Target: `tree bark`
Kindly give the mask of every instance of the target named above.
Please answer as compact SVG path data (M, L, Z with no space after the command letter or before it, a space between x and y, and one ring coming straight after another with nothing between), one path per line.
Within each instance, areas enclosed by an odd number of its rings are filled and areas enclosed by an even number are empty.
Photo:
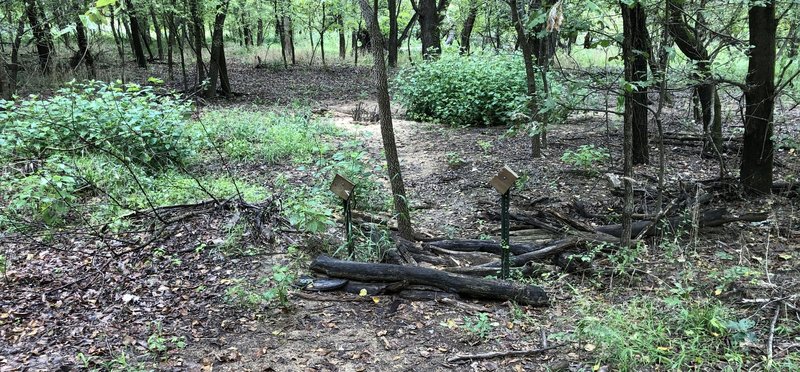
M359 0L363 16L370 31L373 47L374 64L382 140L387 163L388 173L393 196L394 205L398 218L398 229L401 237L408 240L414 240L413 228L411 223L408 203L397 150L393 128L388 87L388 76L384 58L384 41L378 25L377 13L373 11L366 0Z
M204 34L202 26L202 18L199 12L199 0L189 0L191 21L193 30L193 40L197 73L197 86L200 87L206 79L202 53Z
M522 51L525 68L528 99L527 108L531 122L538 122L537 118L539 109L536 100L536 71L534 65L534 57L531 45L520 15L517 0L509 0L512 21L517 34L518 43ZM532 149L530 154L534 158L538 158L542 157L541 134L538 129L533 131L531 138Z
M287 56L293 66L296 65L295 46L294 47L292 19L288 15L284 15L282 18L281 24L283 28L282 32L284 40Z
M96 75L93 56L92 55L88 48L88 42L84 26L80 18L76 14L75 18L77 45L78 43L78 49L73 57L74 61L74 66L76 69L78 65L83 62L86 66L89 79L94 79Z
M346 40L344 26L343 17L340 13L336 16L336 20L338 27L339 49L339 58L342 60L346 59Z
M412 0L411 3L419 17L418 18L420 26L420 35L422 46L422 52L423 58L428 59L434 58L441 54L441 48L440 25L444 15L443 10L448 6L449 0L439 0L437 5L437 0Z
M677 46L686 57L694 61L697 67L694 77L698 82L694 88L701 107L701 118L705 137L704 144L704 154L711 155L721 150L722 143L721 120L721 112L713 109L718 97L716 93L716 85L712 78L710 68L711 61L707 49L697 37L697 31L689 26L684 16L685 12L684 8L685 0L668 0L667 5L669 11L668 18L668 29Z
M540 287L528 285L522 285L512 282L469 277L453 274L438 270L420 267L373 263L366 263L338 260L325 256L319 256L311 263L310 268L314 271L320 272L331 277L344 278L368 282L407 282L414 285L425 285L430 286L471 298L505 301L515 301L523 305L540 306L547 306L549 302L548 296Z
M648 127L648 102L647 75L648 61L646 55L648 51L646 39L646 18L642 4L638 3L631 7L622 2L620 2L623 19L623 31L624 35L623 50L623 56L627 86L625 94L625 110L626 124L629 120L632 127L632 158L633 164L649 164Z
M398 26L397 19L398 15L397 4L397 0L387 0L389 16L389 31L387 48L388 46L388 65L391 67L396 67L398 58Z
M44 74L50 74L50 60L52 51L51 47L52 43L49 39L49 30L45 27L46 25L44 19L40 20L38 6L36 0L25 0L25 11L32 30L36 45L40 71Z
M126 8L129 16L130 28L130 36L132 48L135 55L138 67L143 68L147 68L147 60L144 53L141 36L142 35L136 15L132 0L125 0Z
M162 43L162 31L160 25L158 21L157 13L156 13L154 8L151 4L150 8L150 13L153 24L154 30L155 28L156 37L157 51L159 60L163 60L164 53Z
M211 58L209 64L209 83L206 92L206 98L211 99L216 98L217 78L220 76L222 68L224 65L224 42L223 38L224 24L227 15L227 11L229 0L222 0L217 6L212 35L212 39Z
M256 45L258 46L262 46L264 42L264 23L262 18L257 19L256 41Z
M470 44L471 34L473 30L477 16L478 6L479 8L479 3L473 1L470 5L469 12L463 26L460 36L460 53L463 55L468 55L470 52Z
M761 6L752 6L748 13L748 20L750 35L750 44L748 72L746 78L747 89L745 93L746 106L745 113L745 126L740 177L745 190L751 193L770 194L773 176L773 123L775 88L774 81L776 53L776 32L777 22L775 16L775 1L767 1Z

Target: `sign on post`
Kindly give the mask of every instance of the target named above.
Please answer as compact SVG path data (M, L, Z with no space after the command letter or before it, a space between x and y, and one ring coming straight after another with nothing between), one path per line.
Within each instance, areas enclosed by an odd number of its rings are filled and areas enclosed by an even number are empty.
M354 257L354 249L352 227L351 200L354 193L355 185L345 177L338 174L336 174L329 189L340 198L343 202L346 242L349 256Z
M510 190L518 179L518 175L505 164L494 178L490 179L490 183L501 196L501 279L507 279L510 272L510 252L509 233L510 227L509 218Z

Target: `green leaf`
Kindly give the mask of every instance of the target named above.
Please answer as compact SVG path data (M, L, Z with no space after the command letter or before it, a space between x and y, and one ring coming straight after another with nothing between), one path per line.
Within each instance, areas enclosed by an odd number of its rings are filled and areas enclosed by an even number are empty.
M95 7L100 8L102 8L108 6L114 5L116 4L116 0L97 0Z

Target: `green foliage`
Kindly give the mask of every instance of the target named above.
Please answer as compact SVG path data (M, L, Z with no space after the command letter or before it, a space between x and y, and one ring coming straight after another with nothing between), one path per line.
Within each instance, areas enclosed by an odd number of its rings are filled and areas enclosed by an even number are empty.
M161 354L170 350L177 349L182 349L186 347L186 342L185 337L171 336L164 335L160 323L156 323L152 334L147 338L147 349L151 352L158 354Z
M395 81L400 100L407 110L408 117L418 120L431 120L457 126L464 125L494 125L511 124L514 113L527 102L525 76L520 57L504 55L477 55L466 57L445 53L441 58L423 63L401 71Z
M465 164L465 161L463 157L457 152L449 152L446 154L447 158L447 162L450 167L455 168Z
M184 122L190 111L190 104L169 96L158 96L152 88L129 84L105 83L92 81L85 84L71 83L46 100L34 95L19 101L0 101L0 157L7 159L46 159L56 154L79 155L88 153L105 154L122 162L138 164L148 169L160 169L181 163L192 154L191 141L185 138Z
M319 190L316 190L305 187L296 187L288 190L284 200L284 213L292 225L303 231L311 233L319 233L324 231L333 224L331 206L327 203L328 197Z
M484 313L480 313L473 317L464 317L464 323L463 328L472 335L482 340L486 340L494 327L489 319L488 314Z
M261 280L255 285L239 279L233 280L234 284L226 290L226 300L230 303L252 310L257 310L263 307L276 304L283 308L289 308L291 304L289 297L289 290L296 277L289 266L276 265L272 267L272 272L271 276Z
M738 348L729 347L727 341L732 329L729 324L729 310L716 302L670 297L662 303L657 303L652 299L635 299L626 303L608 307L602 310L589 305L583 310L584 316L578 323L577 334L579 338L596 346L598 363L613 363L615 369L626 371L660 366L666 369L695 368L718 368L726 363L735 369L745 357Z
M310 119L310 113L292 113L284 114L251 110L239 108L209 111L201 120L193 126L199 137L205 137L217 145L226 156L234 160L274 163L290 159L301 162L310 160L313 155L325 155L329 150L328 145L322 140L322 136L338 134L337 129L322 119ZM218 154L209 151L208 156L214 157Z
M610 156L608 152L605 148L599 148L592 145L582 145L576 151L568 150L562 155L561 160L571 165L578 167L584 172L591 175L596 175L598 172L597 168L598 163L602 163L608 160Z

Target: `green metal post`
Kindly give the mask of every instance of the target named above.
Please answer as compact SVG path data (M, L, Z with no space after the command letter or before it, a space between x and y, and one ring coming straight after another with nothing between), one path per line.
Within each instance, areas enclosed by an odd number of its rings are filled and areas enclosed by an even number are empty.
M510 272L510 256L509 233L510 228L509 217L510 190L501 195L501 245L502 249L501 254L501 279L508 279Z
M350 199L343 200L345 225L346 241L348 252L349 257L352 258L354 257L354 250L352 226L352 220Z

